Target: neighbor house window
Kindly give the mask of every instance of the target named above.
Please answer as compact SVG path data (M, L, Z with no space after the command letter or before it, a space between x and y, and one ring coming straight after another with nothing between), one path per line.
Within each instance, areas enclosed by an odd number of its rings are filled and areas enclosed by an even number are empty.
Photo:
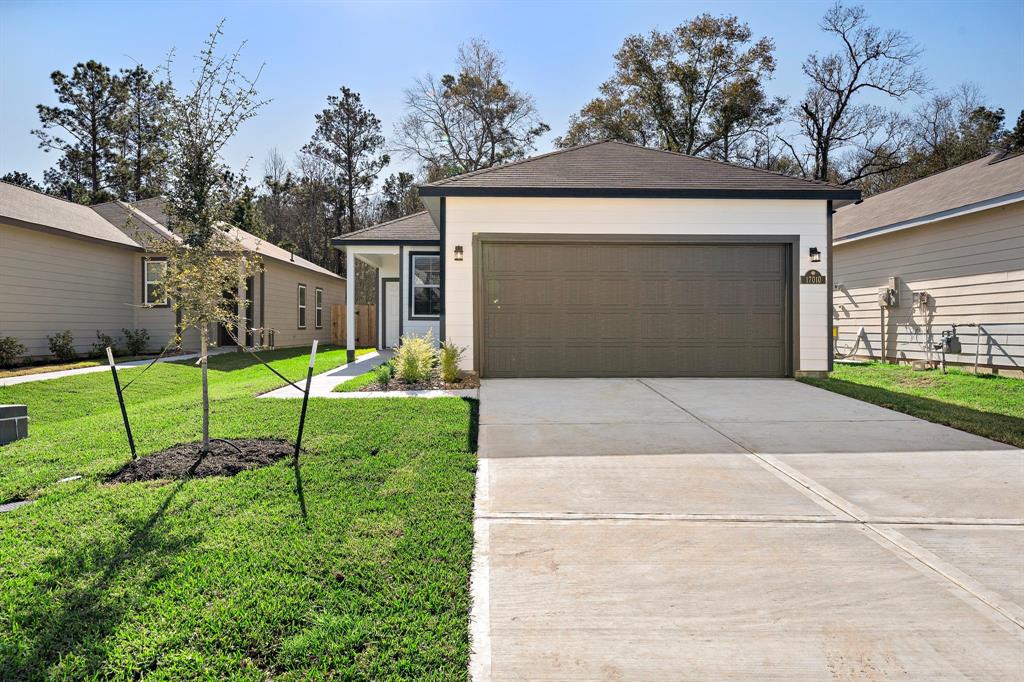
M167 305L167 299L162 290L161 283L166 270L166 261L162 260L153 260L145 259L143 263L143 304L151 306L163 306Z
M411 304L411 317L437 317L440 313L440 257L438 253L422 254L410 254L411 292L410 298Z
M298 329L306 329L306 285L302 284L298 284Z
M323 327L323 288L315 288L315 326L318 330Z

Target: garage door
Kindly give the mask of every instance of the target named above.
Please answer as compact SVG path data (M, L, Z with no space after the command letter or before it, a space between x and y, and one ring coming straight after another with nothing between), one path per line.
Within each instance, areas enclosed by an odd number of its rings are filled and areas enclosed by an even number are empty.
M480 246L477 319L480 369L484 377L610 377L643 376L778 377L788 374L787 318L788 292L787 246L783 244L624 244L485 242Z

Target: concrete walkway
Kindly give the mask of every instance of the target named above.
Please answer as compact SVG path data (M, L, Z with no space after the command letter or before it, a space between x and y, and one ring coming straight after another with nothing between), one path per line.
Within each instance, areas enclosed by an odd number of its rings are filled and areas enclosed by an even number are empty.
M105 362L99 365L81 368L17 376L5 378L0 378L0 387L32 382L42 381L105 371L109 371L109 365ZM160 358L157 362L167 362L197 359L199 357L198 353L184 354ZM127 362L118 362L116 365L118 369L125 369L135 367L144 366L152 362L152 358ZM209 351L210 356L237 351L235 347L213 348Z
M334 388L347 380L365 373L371 369L388 361L394 354L389 350L380 350L358 356L354 362L343 365L314 376L311 381L310 392L310 397L320 397L333 398L342 397L342 394L333 392ZM302 392L289 385L280 388L257 397L263 398L302 398ZM303 381L295 381L302 387Z
M581 680L698 679L1023 679L1024 661L1024 451L788 380L485 380L482 385L471 630L473 679Z

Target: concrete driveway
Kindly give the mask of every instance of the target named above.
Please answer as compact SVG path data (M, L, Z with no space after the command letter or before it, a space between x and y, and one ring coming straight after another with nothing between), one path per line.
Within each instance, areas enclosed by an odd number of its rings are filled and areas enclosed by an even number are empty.
M1020 680L1024 672L1024 451L787 380L582 379L578 380L486 380L482 383L472 624L474 679L939 679Z

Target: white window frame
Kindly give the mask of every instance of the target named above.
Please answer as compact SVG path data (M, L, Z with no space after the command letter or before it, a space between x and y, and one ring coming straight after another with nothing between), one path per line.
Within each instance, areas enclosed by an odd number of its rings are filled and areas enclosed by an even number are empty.
M149 293L150 285L158 284L162 279L166 271L167 260L163 259L151 259L147 258L143 260L143 269L142 296L144 305L150 307L165 307L169 305L165 291L163 298L159 300L150 300ZM161 274L154 280L150 274L150 265L161 265Z
M410 298L409 303L409 319L430 320L434 320L439 319L440 314L422 313L416 313L416 297L415 293L417 288L428 289L436 289L438 293L438 301L440 306L440 282L437 284L417 284L415 275L416 267L416 260L420 258L433 258L438 260L438 268L440 271L440 252L415 252L410 254L409 263L409 279L410 283L409 294Z
M316 287L314 293L314 301L315 315L314 320L316 329L323 329L323 288Z
M307 325L306 312L307 312L306 289L306 285L302 283L299 283L297 293L297 329L306 329Z

